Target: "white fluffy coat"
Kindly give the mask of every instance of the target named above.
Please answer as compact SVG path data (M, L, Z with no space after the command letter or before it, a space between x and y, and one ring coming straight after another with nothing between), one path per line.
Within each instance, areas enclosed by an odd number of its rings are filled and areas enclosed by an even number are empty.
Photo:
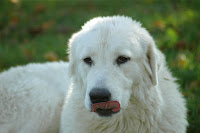
M70 59L69 63L60 62L41 64L30 64L26 66L13 68L0 74L0 133L57 133L60 125L60 133L182 133L186 132L187 123L186 116L186 108L185 101L178 89L179 87L166 66L164 56L156 47L153 39L150 35L138 22L134 21L130 18L121 16L116 16L112 17L102 17L96 18L86 23L81 30L73 35L69 43L69 53ZM112 95L112 100L119 101L121 108L120 112L115 114L110 117L101 117L96 113L91 111L91 102L89 96L89 92L96 87L103 87L109 89ZM116 65L116 60L120 55L130 57L130 61L120 65ZM89 66L82 61L86 57L91 57L94 62L92 66Z
M185 133L187 125L185 101L178 89L179 87L166 66L164 56L155 46L153 39L145 29L141 27L141 24L127 17L119 16L115 16L113 17L101 17L93 19L85 24L80 31L73 35L69 43L70 50L69 53L70 57L69 68L72 80L68 91L61 118L61 133ZM120 102L121 106L120 112L109 117L101 117L96 113L91 111L91 102L89 96L89 92L95 87L108 88L112 95L112 100ZM130 61L120 65L117 65L115 61L121 55L130 57ZM84 63L83 59L87 57L91 57L93 64L90 66Z
M68 87L68 82L69 80L67 75L68 69L68 64L63 62L54 62L56 63L34 64L30 64L26 66L22 67L16 67L4 72L0 74L0 133L55 133L59 131L59 125L61 109L63 104L65 93Z

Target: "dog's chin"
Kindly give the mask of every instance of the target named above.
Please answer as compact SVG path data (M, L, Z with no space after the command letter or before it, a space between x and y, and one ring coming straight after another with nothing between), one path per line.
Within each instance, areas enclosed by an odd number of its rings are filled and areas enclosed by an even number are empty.
M110 109L97 109L95 113L96 113L101 117L111 117L115 114L116 114L121 111L114 112Z

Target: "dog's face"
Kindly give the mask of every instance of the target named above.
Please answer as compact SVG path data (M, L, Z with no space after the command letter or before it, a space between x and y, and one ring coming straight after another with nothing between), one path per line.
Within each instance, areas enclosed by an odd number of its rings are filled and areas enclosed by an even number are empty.
M89 111L93 111L102 116L109 116L122 110L126 109L129 103L130 97L133 92L135 86L139 84L140 80L144 80L143 79L144 74L149 75L149 79L152 84L156 85L156 63L154 57L153 45L153 40L145 29L141 28L139 23L134 22L130 18L118 17L112 18L101 18L95 19L85 24L81 31L73 35L72 39L70 41L70 68L71 74L80 84L84 90L85 99L83 99L85 102L85 106Z

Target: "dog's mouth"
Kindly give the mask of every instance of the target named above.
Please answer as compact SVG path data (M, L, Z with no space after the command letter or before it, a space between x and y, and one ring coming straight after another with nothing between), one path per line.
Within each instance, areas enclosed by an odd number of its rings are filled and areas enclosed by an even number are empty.
M120 103L117 101L107 101L109 102L104 102L96 103L92 105L92 111L97 113L101 116L111 116L111 115L120 111Z

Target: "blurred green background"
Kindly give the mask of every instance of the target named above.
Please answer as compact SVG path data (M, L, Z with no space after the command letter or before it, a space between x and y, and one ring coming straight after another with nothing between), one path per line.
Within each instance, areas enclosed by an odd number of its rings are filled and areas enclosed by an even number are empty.
M155 39L159 48L165 53L169 67L173 74L177 77L181 87L181 91L187 100L189 126L187 132L190 133L200 133L200 7L200 0L192 0L188 2L188 0L179 0L175 2L172 0L164 0L160 1L154 0L134 0L91 0L87 1L79 0L60 0L54 1L50 0L42 1L9 0L11 1L1 0L0 3L0 71L6 70L12 66L23 65L32 62L41 62L63 60L67 60L66 55L67 42L72 33L78 31L85 22L90 19L97 16L120 15L125 15L130 16L134 19L140 21L150 32Z

